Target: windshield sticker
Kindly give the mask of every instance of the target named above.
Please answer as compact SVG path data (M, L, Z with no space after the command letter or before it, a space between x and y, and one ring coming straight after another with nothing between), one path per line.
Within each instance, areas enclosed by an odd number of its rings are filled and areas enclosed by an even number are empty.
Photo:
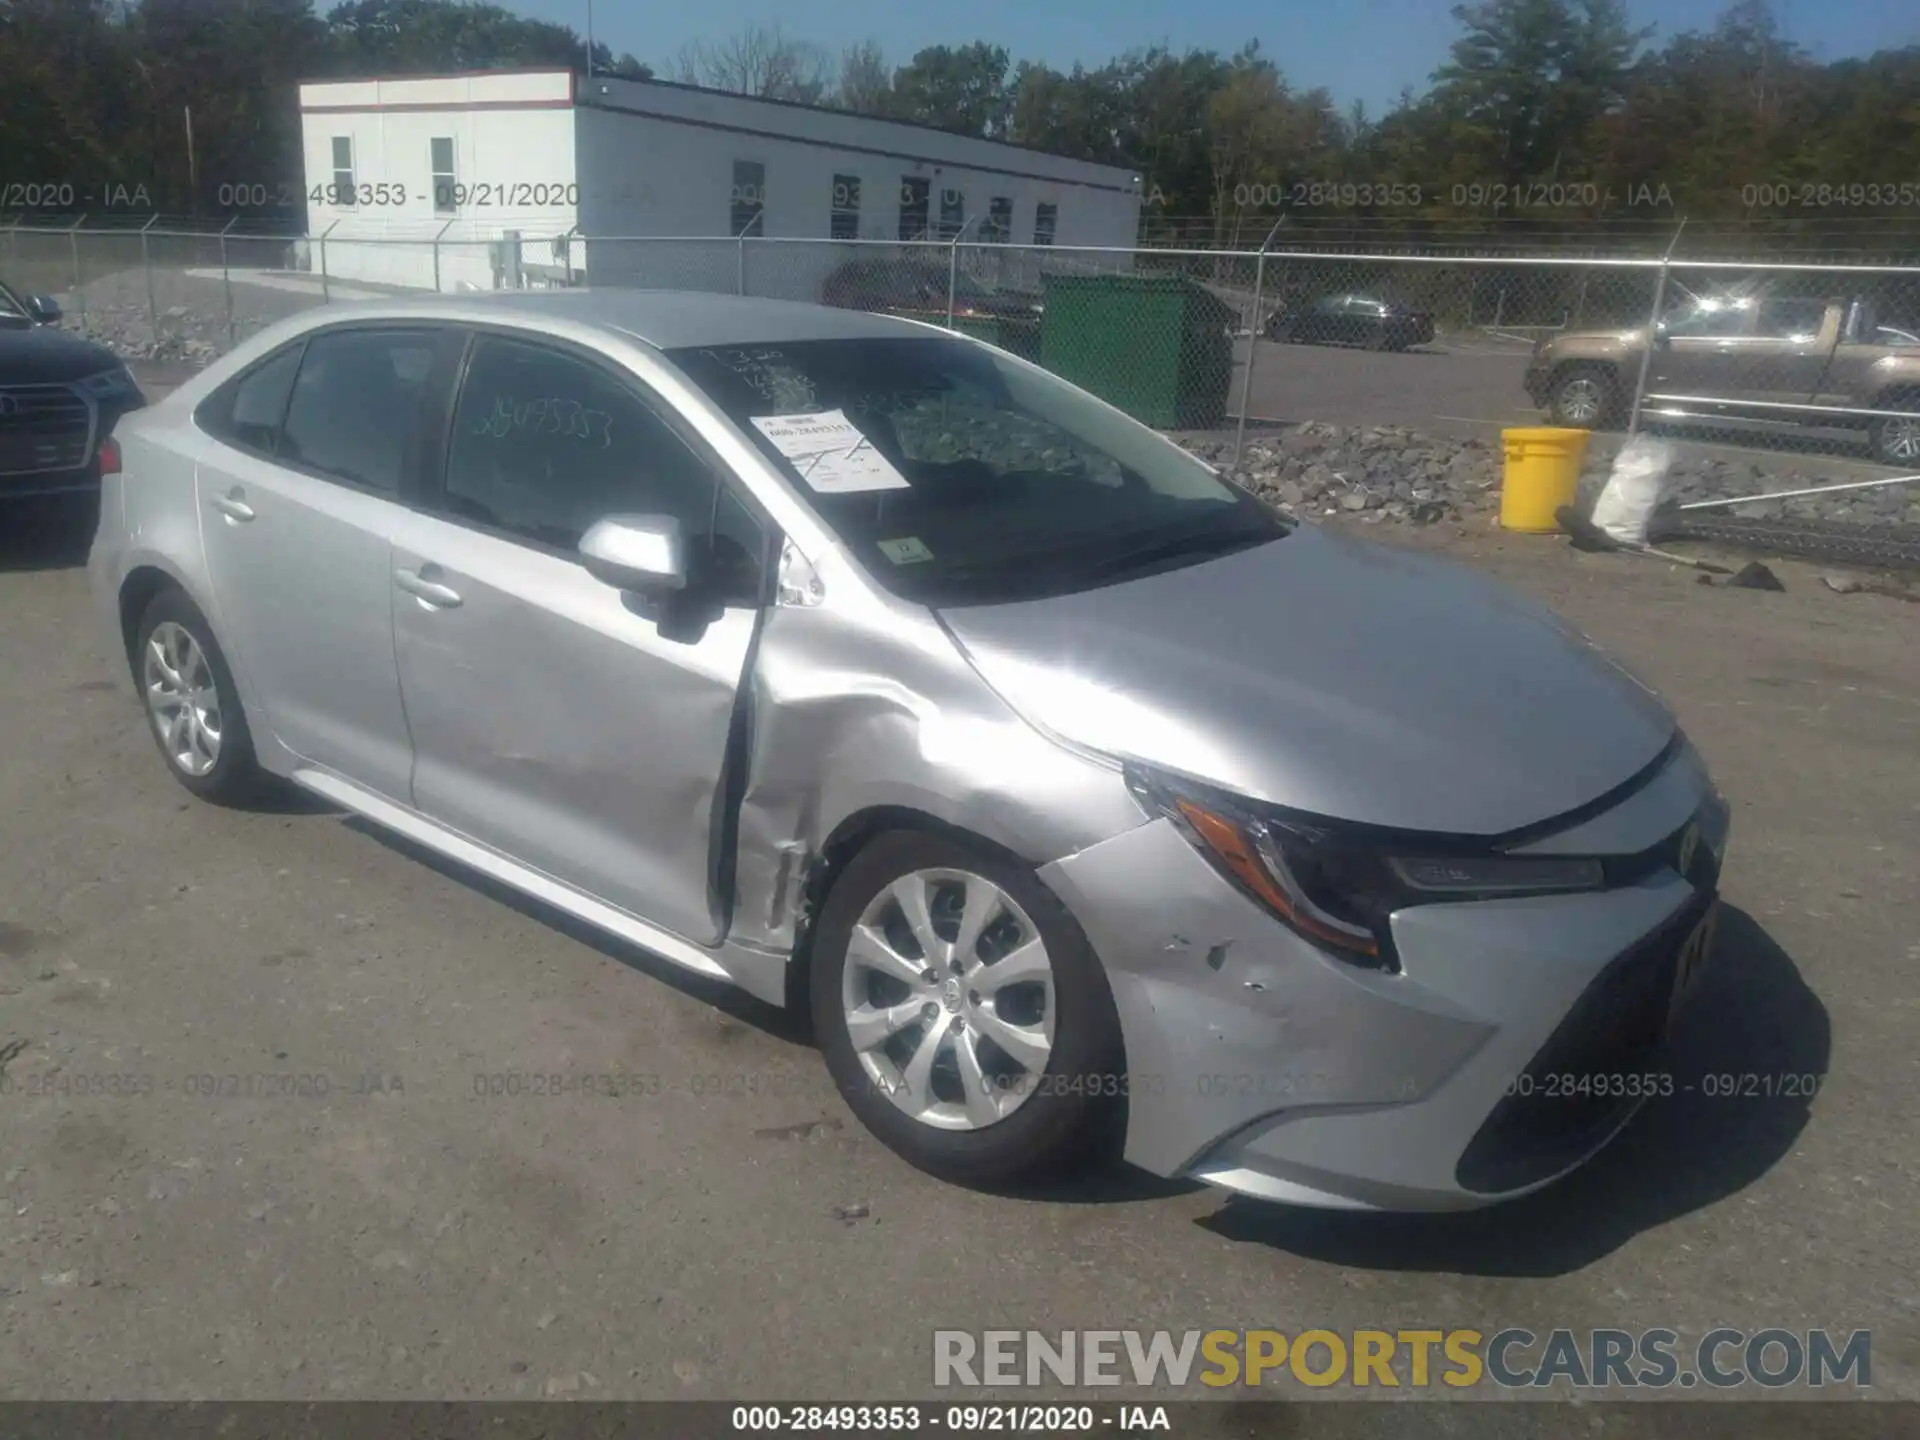
M908 482L841 410L833 409L806 415L754 416L752 422L798 470L811 489L822 494L855 493L909 488Z
M893 563L897 565L924 562L934 558L932 553L918 537L902 537L878 541L878 545L883 554Z

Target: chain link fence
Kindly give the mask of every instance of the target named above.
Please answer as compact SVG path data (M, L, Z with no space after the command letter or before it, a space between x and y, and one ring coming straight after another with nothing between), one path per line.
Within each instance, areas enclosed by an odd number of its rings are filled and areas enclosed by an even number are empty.
M1920 523L1920 489L1903 483L1920 469L1920 265L1710 260L1657 255L1459 253L1459 247L1359 252L1275 225L1260 249L1090 248L984 242L976 235L910 242L593 236L461 230L449 224L301 236L149 220L118 226L0 225L0 274L17 289L61 297L69 321L133 357L203 363L271 322L317 305L425 290L451 293L594 285L737 294L893 314L970 333L1044 365L1164 430L1230 437L1218 453L1233 465L1291 426L1435 436L1496 448L1503 428L1547 424L1593 429L1596 464L1636 431L1672 439L1701 504L1730 505L1793 516ZM1848 484L1845 502L1785 493Z

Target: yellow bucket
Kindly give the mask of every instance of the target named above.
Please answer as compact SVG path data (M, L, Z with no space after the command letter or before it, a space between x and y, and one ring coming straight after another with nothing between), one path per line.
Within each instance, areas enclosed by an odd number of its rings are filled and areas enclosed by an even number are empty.
M1499 522L1505 529L1528 533L1555 533L1560 528L1554 511L1574 502L1590 431L1583 429L1542 427L1506 429L1502 434L1505 458Z

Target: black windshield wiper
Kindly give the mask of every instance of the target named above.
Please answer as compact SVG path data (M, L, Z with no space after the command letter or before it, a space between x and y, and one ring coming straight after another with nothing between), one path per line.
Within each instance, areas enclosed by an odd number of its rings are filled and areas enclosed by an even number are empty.
M1136 548L1097 558L1074 568L1074 573L1091 578L1108 578L1173 560L1222 555L1263 543L1285 532L1236 528L1228 530L1212 530L1166 537Z

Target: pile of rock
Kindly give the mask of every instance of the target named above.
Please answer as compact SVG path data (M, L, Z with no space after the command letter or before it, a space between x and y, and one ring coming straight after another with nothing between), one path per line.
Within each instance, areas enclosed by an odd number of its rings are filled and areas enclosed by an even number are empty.
M1497 508L1504 458L1498 439L1446 437L1395 426L1350 427L1312 422L1248 435L1239 466L1232 465L1233 440L1220 436L1180 437L1186 447L1248 488L1298 515L1349 515L1368 523L1394 522L1418 525L1483 516ZM1764 454L1738 459L1684 455L1676 459L1668 479L1668 500L1679 504L1814 487L1862 477L1819 468L1817 457ZM1836 521L1863 525L1920 524L1920 484L1887 486L1725 507L1726 513L1741 518ZM1616 437L1596 440L1583 469L1580 497L1588 504L1605 482Z
M1183 440L1187 448L1257 494L1298 515L1351 514L1369 522L1394 521L1421 525L1483 513L1497 504L1502 457L1497 446L1476 438L1452 439L1389 426L1355 428L1312 422L1248 438L1238 466L1233 466L1231 439L1203 438Z

